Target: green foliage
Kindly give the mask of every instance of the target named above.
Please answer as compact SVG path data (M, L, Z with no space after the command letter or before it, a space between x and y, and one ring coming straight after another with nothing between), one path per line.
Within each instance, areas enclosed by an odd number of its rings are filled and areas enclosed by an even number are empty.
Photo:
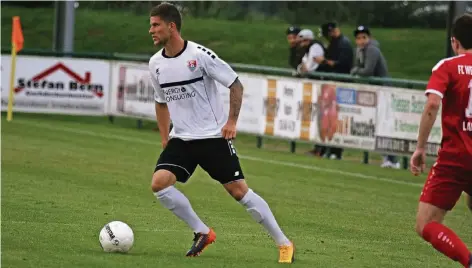
M280 67L288 67L288 47L285 37L285 30L288 24L279 21L274 17L267 18L261 13L253 11L253 22L223 20L219 19L199 18L188 16L184 17L183 26L183 36L188 39L202 44L211 48L228 62L253 64ZM137 15L133 12L96 10L77 8L76 13L75 42L75 51L82 52L115 52L153 54L158 49L153 46L148 33L149 22L147 14ZM387 60L391 77L424 80L428 79L432 67L438 61L445 56L446 34L445 30L403 29L392 29L372 28L373 36L380 42L381 49ZM11 16L20 15L25 37L25 49L51 49L53 42L54 9L31 9L12 7L2 7L2 47L10 47L11 33ZM352 33L354 26L341 25L343 32L353 41ZM315 24L301 26L316 30L319 26ZM196 2L204 8L207 2ZM217 18L220 11L215 8L214 14ZM301 2L295 4L303 6ZM221 2L223 6L228 4Z

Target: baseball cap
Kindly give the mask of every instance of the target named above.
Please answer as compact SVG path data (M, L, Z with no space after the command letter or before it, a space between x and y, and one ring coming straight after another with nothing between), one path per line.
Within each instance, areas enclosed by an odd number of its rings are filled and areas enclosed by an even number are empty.
M314 39L314 35L312 31L308 29L304 29L302 30L298 33L298 37L300 37L302 39L307 39L312 40Z
M326 37L330 31L336 28L337 28L337 24L334 22L328 22L324 24L322 24L321 29L321 31L322 35Z
M299 27L295 26L290 26L286 31L286 33L287 35L292 34L297 34L299 33L301 29Z
M369 36L370 36L370 32L369 28L363 25L359 25L354 31L354 36L356 36L360 33L364 33L368 35Z

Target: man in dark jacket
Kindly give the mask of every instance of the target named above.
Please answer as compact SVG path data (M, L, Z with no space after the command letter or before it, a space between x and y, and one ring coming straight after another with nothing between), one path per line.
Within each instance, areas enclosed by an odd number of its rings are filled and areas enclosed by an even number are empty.
M325 69L329 72L345 74L349 74L351 70L353 63L354 53L352 45L348 38L342 34L336 23L332 22L321 25L321 32L324 37L328 39L329 43L326 54L324 63L322 64L327 65Z
M320 67L323 71L328 72L346 74L350 73L353 64L354 52L350 40L342 34L336 23L332 22L328 22L321 26L321 33L329 42L325 57ZM341 159L342 157L343 149L341 148L320 146L316 145L315 148L315 154L319 155L323 155L332 159Z
M299 27L295 26L290 26L286 31L287 39L290 49L289 60L289 64L295 71L299 65L302 61L302 59L306 52L306 48L301 47L299 38L297 36L301 30Z

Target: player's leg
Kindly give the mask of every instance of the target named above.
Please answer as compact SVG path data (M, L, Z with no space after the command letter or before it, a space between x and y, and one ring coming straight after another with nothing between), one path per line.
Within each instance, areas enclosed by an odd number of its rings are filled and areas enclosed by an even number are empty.
M459 237L450 229L442 224L446 213L453 208L460 197L464 186L460 180L454 180L458 174L452 169L438 166L434 166L431 170L421 195L416 222L416 232L425 240L431 244L434 248L453 260L461 263L465 267L469 267L471 260L471 254L467 247Z
M199 163L206 172L214 179L220 182L231 196L247 209L248 212L256 222L260 223L264 227L274 240L280 249L280 257L279 262L292 262L294 258L294 248L292 243L283 233L266 201L251 189L247 185L232 141L228 141L224 139L212 139L200 143L202 155ZM212 148L211 153L204 153L205 148Z
M269 206L265 200L251 189L250 189L243 178L238 180L234 181L223 184L224 187L231 196L242 205L243 205L255 221L263 225L268 232L274 240L278 246L291 245L290 241L285 235L282 231L277 222Z
M173 186L177 181L185 183L194 171L196 167L196 163L192 163L192 159L186 153L186 145L184 141L177 139L171 139L165 149L160 156L156 166L152 179L152 183L151 187L156 197L163 206L171 211L179 218L185 222L197 234L209 234L210 230L197 215L191 206L189 201L184 194Z

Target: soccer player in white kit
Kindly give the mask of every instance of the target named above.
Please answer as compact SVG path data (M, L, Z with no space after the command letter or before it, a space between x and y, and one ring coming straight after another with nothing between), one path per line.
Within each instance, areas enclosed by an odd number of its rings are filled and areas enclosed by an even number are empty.
M232 140L236 135L236 125L242 101L243 87L233 69L212 51L199 44L182 39L180 34L181 16L177 8L170 3L163 3L150 10L150 32L155 45L160 44L164 47L149 60L149 68L151 81L154 88L156 115L164 149L157 162L152 179L152 190L160 203L189 225L195 234L194 241L186 256L197 256L216 239L216 233L201 220L192 208L189 200L173 185L177 182L185 183L199 164L213 179L220 182L223 186L240 204L244 206L251 216L266 229L279 247L279 263L290 263L294 262L294 247L292 242L284 235L266 202L247 186ZM230 89L230 104L229 115L224 112L223 102L218 92L217 82ZM169 135L170 120L172 120L173 128Z

